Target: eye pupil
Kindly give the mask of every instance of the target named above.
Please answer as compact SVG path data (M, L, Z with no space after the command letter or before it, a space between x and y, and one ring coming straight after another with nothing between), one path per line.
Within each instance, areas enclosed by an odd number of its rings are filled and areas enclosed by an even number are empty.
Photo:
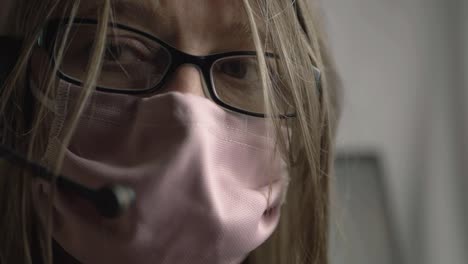
M110 60L116 60L120 57L122 53L122 49L121 48L119 45L115 45L111 44L106 48L105 57L105 59Z
M248 70L242 62L242 61L237 60L239 61L234 61L223 63L222 67L222 71L227 74L233 77L238 78L244 78L246 75Z

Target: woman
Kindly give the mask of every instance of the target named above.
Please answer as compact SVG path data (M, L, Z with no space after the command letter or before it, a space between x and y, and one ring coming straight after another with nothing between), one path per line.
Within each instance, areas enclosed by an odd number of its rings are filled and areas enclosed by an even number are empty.
M14 34L24 39L20 58L1 91L1 143L61 176L54 184L36 177L35 172L12 163L2 165L1 193L0 262L8 263L327 263L328 190L333 138L337 111L335 78L318 23L314 5L306 1L218 1L111 0L91 1L24 1L15 2ZM59 183L64 179L93 190L110 185L134 198L126 210L108 219L91 200Z

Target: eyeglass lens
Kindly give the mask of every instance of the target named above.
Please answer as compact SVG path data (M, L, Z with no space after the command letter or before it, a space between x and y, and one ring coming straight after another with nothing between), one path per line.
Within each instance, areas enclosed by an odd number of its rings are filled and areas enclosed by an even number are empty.
M163 46L157 42L138 33L116 27L109 27L102 65L102 69L97 81L97 86L109 89L129 91L143 91L156 87L163 79L171 65L171 53ZM230 106L250 112L262 114L265 110L265 98L256 55L241 55L224 57L214 62L210 70L212 87L219 100ZM61 73L70 78L83 83L92 58L96 37L97 26L93 24L84 24L74 23L70 29L60 68ZM276 81L275 92L279 94L282 99L277 105L282 112L287 113L289 105L284 94L286 90L281 86L282 81ZM281 76L276 70L276 60L272 57L266 57L270 75L274 77ZM55 47L60 47L61 41L65 40L66 24L60 28L57 37L60 44ZM54 48L54 57L58 56L58 50Z

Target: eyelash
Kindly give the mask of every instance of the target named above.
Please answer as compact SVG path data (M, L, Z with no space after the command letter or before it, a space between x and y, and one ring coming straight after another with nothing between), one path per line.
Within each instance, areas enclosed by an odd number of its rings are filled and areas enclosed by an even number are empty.
M111 47L112 48L118 47L119 48L125 51L128 51L127 49L138 57L140 58L144 58L148 56L150 52L148 47L145 44L138 40L129 38L124 36L117 36L119 37L111 36L113 37L109 37L109 40L106 46L106 51L109 51Z

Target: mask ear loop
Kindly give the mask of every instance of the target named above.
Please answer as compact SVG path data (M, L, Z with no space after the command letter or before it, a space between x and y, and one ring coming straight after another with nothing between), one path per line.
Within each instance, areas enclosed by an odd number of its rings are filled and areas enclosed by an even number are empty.
M26 115L26 120L32 126L34 111L38 106L44 106L53 116L48 137L48 141L43 158L41 159L40 164L49 164L49 160L53 160L56 154L58 146L60 143L56 140L62 129L65 119L64 115L67 108L66 99L68 99L68 94L69 86L61 92L59 91L55 96L55 101L48 97L38 86L34 81L32 77L32 59L28 61L26 81L27 90L26 95L26 103L28 107ZM39 49L43 49L44 45L44 39L47 32L43 29L39 34L35 46ZM51 78L55 78L55 75Z
M0 36L0 42L4 48L0 52L0 61L2 62L0 65L0 89L3 87L7 78L11 73L20 57L21 49L23 48L24 40L23 38L12 36ZM32 97L37 97L39 101L43 102L50 111L56 112L52 109L50 100L46 101L44 95L36 94L39 96L35 96L37 88L33 89L31 86L31 60L29 60L26 67L25 90L21 106L23 113L22 118L25 123L24 132L30 131L32 129L33 115L36 104L36 102Z
M51 99L46 97L33 81L29 76L28 78L29 80L27 86L27 91L29 97L30 95L31 99L30 99L31 101L33 96L37 101L35 101L46 107L49 111L55 113L53 114L57 114L57 110L55 104ZM27 75L31 76L30 74Z
M29 105L34 105L38 102L45 107L51 112L58 115L56 104L42 92L33 80L31 72L32 72L31 60L29 60L27 70L27 89L28 103L32 103ZM38 38L36 45L38 48L43 47L43 43L44 33L45 32L41 31Z

